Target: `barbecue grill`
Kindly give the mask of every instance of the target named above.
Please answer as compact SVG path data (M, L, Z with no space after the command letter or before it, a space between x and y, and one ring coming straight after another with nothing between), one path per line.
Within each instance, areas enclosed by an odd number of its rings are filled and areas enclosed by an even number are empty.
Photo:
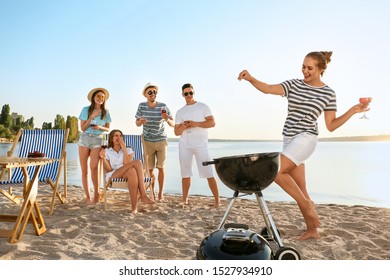
M300 253L294 248L284 246L278 230L275 225L262 193L274 180L279 170L279 152L273 152L269 153L261 153L232 156L218 158L211 161L203 162L203 166L214 164L217 173L222 182L235 192L217 229L202 240L196 254L197 259L210 259L214 260L221 259L249 259L270 260L274 259L281 260L300 260ZM229 214L238 197L249 195L255 195L261 211L264 220L265 226L257 233L249 229L248 225L235 223L226 223ZM276 245L278 249L274 252L272 245Z

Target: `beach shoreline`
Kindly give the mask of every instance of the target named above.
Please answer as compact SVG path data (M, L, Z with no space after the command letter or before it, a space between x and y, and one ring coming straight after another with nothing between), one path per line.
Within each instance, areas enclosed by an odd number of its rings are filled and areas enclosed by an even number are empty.
M166 195L167 202L158 204L154 209L140 203L138 215L133 215L129 213L130 204L127 193L115 194L115 202L111 201L108 211L104 211L104 205L86 206L84 202L84 194L82 188L75 186L69 186L66 204L60 204L57 199L53 215L48 215L50 188L46 187L40 189L39 202L46 224L47 232L40 236L36 236L32 225L28 225L21 241L15 244L9 244L6 238L0 238L0 260L122 260L126 259L137 260L194 260L197 249L203 238L216 230L230 202L229 198L222 198L220 209L211 210L212 198L204 196L190 196L190 204L184 208L179 206L180 196ZM322 225L319 231L321 238L317 240L297 241L296 238L304 231L304 223L296 203L284 202L266 202L285 246L294 247L304 260L390 260L390 209L357 205L353 206L330 204L320 204L316 206ZM227 221L247 224L251 230L258 232L265 225L258 205L255 200L241 198L235 203ZM0 197L1 212L17 212L20 207ZM6 223L0 223L2 229Z

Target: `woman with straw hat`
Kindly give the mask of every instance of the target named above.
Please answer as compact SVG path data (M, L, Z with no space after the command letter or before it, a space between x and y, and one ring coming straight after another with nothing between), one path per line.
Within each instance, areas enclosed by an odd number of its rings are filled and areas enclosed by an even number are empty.
M82 133L79 139L79 157L82 174L82 182L86 197L86 204L95 204L99 202L99 186L98 173L99 153L101 149L101 145L103 132L108 132L110 126L111 118L109 113L105 106L106 101L109 97L109 92L103 88L94 88L89 92L87 97L91 104L83 108L79 116L80 126ZM90 159L90 165L91 177L94 187L94 195L93 200L90 195L88 179L88 159Z

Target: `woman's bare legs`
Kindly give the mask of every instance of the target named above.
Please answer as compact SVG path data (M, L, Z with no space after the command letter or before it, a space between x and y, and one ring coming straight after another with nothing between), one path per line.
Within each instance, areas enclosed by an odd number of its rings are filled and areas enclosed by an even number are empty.
M123 176L124 179L127 179L128 187L130 196L131 206L131 212L133 213L137 213L137 202L138 184L138 180L136 174L136 170L133 168L127 168L125 173Z
M82 183L83 187L86 197L86 203L88 204L92 204L92 200L91 200L89 188L88 173L88 159L90 154L90 150L87 147L79 146L79 160L82 173Z
M312 201L308 192L307 193L305 174L305 166L306 165L302 164L297 167L291 170L289 173L294 180L297 184L305 198L312 202L313 207L314 206L314 202ZM318 239L319 237L316 227L314 229L309 227L309 225L307 225L307 231L298 238L299 240L303 240L311 238Z
M284 155L280 155L280 169L274 181L296 201L305 220L307 228L306 232L298 239L303 240L311 238L318 239L319 237L317 229L320 225L319 218L315 210L314 204L308 195L306 188L306 183L304 177L304 166L297 167L293 162ZM293 179L295 178L301 185L297 185L299 184Z
M92 182L94 186L94 196L93 203L98 203L100 199L100 197L99 190L100 192L99 183L99 177L98 179L99 174L98 170L99 160L99 155L101 148L99 147L100 148L95 148L90 151L90 164L91 176Z
M141 161L134 161L127 164L118 169L113 173L112 177L117 178L123 178L127 179L130 194L132 203L132 205L136 205L136 203L133 203L133 199L137 200L138 189L141 195L141 201L147 204L154 204L155 202L148 197L145 190L144 183L144 179L142 165ZM137 208L131 210L134 214L135 212L133 212ZM141 178L138 177L141 176Z
M296 183L301 190L303 194L307 199L311 200L311 199L308 192L307 191L306 185L305 170L305 164L302 164L292 169L289 173Z
M144 176L144 172L143 168L142 163L140 160L137 160L133 161L129 164L128 165L132 166L136 171L137 179L138 177L138 188L140 192L141 197L141 201L148 204L154 204L155 202L149 198L146 192L144 182L145 177Z

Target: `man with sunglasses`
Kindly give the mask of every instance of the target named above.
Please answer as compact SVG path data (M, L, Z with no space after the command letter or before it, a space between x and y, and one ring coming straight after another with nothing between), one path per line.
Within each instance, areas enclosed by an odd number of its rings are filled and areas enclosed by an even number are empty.
M145 143L145 151L147 158L149 168L150 176L154 176L153 170L156 166L159 172L158 176L159 190L157 201L164 201L163 192L165 177L165 171L164 167L167 153L167 135L165 131L165 121L169 126L173 127L174 123L172 115L165 103L157 102L158 86L155 84L147 83L142 92L143 96L148 100L145 102L141 102L138 107L135 117L137 127L143 125L143 132Z
M179 110L176 114L176 122L174 131L176 136L180 136L179 143L179 154L182 182L182 191L183 191L181 204L184 206L188 204L189 191L191 183L192 171L192 163L194 155L196 160L200 178L207 178L209 187L214 197L214 203L212 207L216 208L220 206L219 192L216 179L215 179L211 165L203 166L202 163L211 159L208 149L208 128L211 128L215 126L214 118L208 105L195 100L193 86L188 83L182 86L182 95L185 99L186 105Z

